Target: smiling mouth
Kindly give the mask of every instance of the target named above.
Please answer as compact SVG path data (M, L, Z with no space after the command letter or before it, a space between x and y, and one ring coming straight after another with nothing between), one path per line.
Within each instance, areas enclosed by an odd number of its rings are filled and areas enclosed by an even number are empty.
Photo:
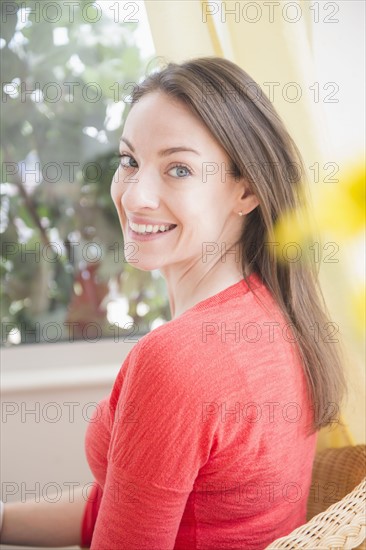
M147 235L163 233L170 231L176 227L176 224L164 225L138 224L128 221L129 226L132 231L140 235Z

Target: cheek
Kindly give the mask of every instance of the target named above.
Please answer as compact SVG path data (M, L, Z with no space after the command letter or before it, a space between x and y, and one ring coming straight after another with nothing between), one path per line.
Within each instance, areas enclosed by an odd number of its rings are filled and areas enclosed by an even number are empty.
M117 204L119 203L121 198L122 192L121 180L120 173L120 169L117 169L117 170L112 179L110 191L111 197L114 203Z

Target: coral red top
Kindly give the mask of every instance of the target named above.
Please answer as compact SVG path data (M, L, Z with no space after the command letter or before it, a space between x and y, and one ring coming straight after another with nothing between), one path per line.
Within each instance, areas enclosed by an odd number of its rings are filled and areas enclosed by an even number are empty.
M95 479L94 497L86 504L82 526L82 544L94 550L244 550L261 550L276 538L286 535L306 521L306 504L309 493L317 433L308 436L306 429L313 421L313 409L307 397L305 378L297 350L296 339L270 292L254 272L248 280L251 287L243 280L198 303L179 316L142 337L125 359L109 396L102 401L88 427L85 443L87 458Z

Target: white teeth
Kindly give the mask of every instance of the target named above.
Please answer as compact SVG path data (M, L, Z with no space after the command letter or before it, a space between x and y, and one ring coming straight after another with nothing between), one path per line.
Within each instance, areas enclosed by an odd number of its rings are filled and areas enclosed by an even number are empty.
M137 224L133 222L129 221L129 224L133 231L134 231L141 234L152 233L157 233L158 231L162 232L166 231L170 229L170 225L165 225L163 224L159 226L160 225L154 225L154 226L150 224L147 225L143 224Z

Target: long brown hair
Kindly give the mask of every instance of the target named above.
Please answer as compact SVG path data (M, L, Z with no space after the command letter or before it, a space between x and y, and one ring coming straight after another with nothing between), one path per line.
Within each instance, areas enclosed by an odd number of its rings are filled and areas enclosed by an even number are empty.
M274 226L284 213L304 207L304 193L305 167L300 153L270 101L255 81L237 65L225 59L216 57L204 57L190 60L180 64L169 63L158 72L148 75L144 81L136 87L131 99L132 105L149 92L160 91L188 106L202 121L226 152L232 164L232 172L239 177L244 177L260 204L247 215L240 243L242 254L242 268L244 277L253 271L257 273L275 298L295 334L306 377L308 390L315 411L312 432L339 421L339 406L347 388L342 363L340 348L322 337L315 338L312 329L325 329L329 324L329 316L320 287L316 263L311 261L281 261L268 244L275 242Z

